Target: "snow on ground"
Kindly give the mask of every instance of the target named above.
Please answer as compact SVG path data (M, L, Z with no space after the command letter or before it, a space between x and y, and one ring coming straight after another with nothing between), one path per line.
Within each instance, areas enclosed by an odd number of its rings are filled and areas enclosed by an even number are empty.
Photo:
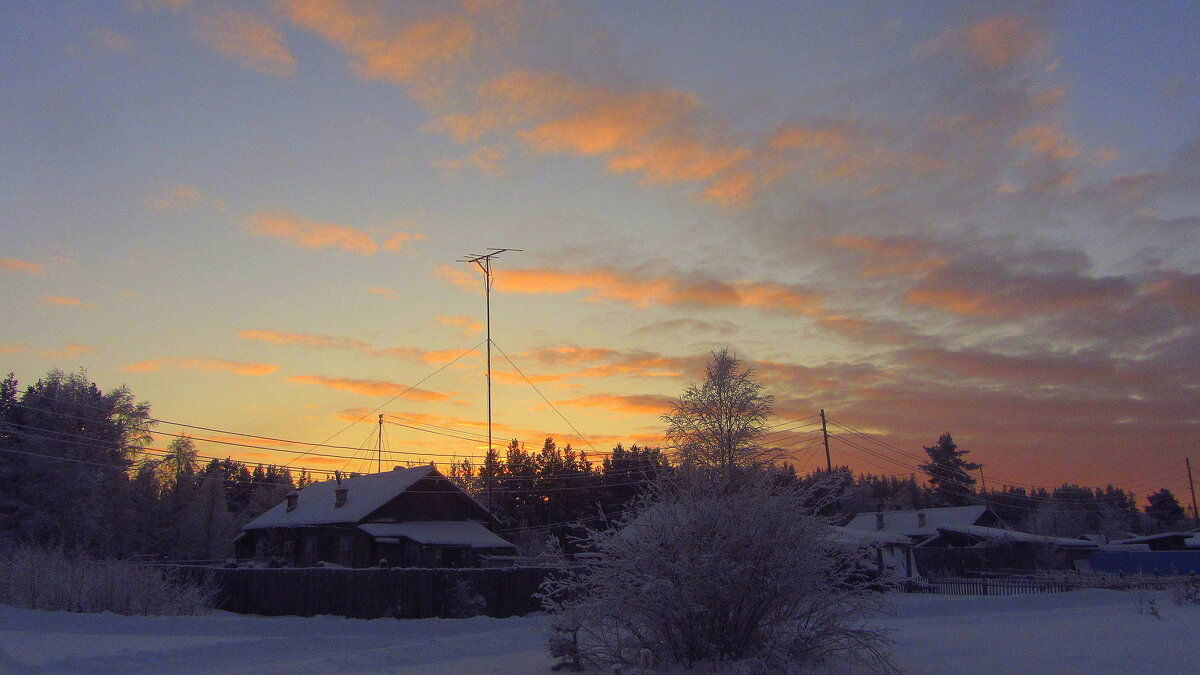
M1200 673L1200 606L1180 606L1173 603L1167 593L1147 593L1094 590L1081 592L1000 597L912 595L901 595L894 598L898 616L880 620L879 624L896 630L891 636L899 643L894 652L896 665L905 673L1138 673ZM1162 619L1139 613L1139 606L1151 598Z
M23 610L0 605L0 673L324 673L549 673L554 662L546 653L540 627L545 617L401 620L383 619L366 621L324 616L314 618L245 616L222 612L200 617L126 617L109 614L80 614Z
M361 621L330 617L303 618L243 616L220 612L204 617L129 617L22 610L0 605L0 673L425 673L549 673L553 662L544 652L543 617ZM1200 606L1175 606L1166 593L1098 591L1005 597L895 595L896 615L877 619L876 624L893 629L895 663L906 673L1127 673L1131 672L1200 673ZM1152 597L1162 620L1138 610ZM830 666L825 672L861 672L852 668Z

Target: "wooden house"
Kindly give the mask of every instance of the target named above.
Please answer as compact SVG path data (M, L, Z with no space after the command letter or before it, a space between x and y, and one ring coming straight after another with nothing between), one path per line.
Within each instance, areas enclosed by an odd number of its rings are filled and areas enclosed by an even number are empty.
M851 529L907 536L917 547L932 546L955 546L953 538L947 536L938 528L972 526L991 527L1001 524L1001 520L991 509L984 505L931 508L915 510L878 511L858 513L845 527Z
M263 561L290 566L335 565L345 567L401 566L406 567L476 567L488 556L514 556L516 547L490 530L499 523L484 507L430 465L314 483L288 495L285 501L245 525L235 544L238 559Z

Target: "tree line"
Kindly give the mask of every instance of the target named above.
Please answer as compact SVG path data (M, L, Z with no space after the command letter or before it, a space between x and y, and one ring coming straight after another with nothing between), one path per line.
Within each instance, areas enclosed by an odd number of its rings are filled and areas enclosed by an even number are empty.
M314 479L306 471L225 459L200 459L193 439L178 436L159 455L148 450L153 423L148 402L138 401L126 386L104 391L82 374L53 371L23 389L11 374L0 383L0 534L6 542L28 542L118 557L141 555L180 560L221 558L229 554L239 528ZM593 460L589 453L547 438L534 450L514 438L504 449L491 449L477 466L467 458L451 466L446 475L499 517L506 537L534 541L551 536L567 542L577 522L602 527L617 520L628 506L659 479L686 480L699 469L726 478L738 468L732 458L744 455L738 444L760 435L762 429L741 427L686 430L704 443L685 443L683 419L676 410L677 453L654 447L616 445L607 456ZM1187 519L1177 499L1166 488L1153 493L1140 511L1133 493L1110 485L1098 489L1066 484L1055 489L1010 487L980 491L970 472L978 468L947 432L923 450L930 460L920 466L926 478L856 474L846 466L803 474L768 448L755 448L777 484L809 486L822 514L843 520L863 511L987 504L1009 525L1028 531L1057 536L1157 532L1183 527ZM709 405L702 387L686 391L680 402L701 407Z
M0 383L0 544L28 543L109 557L159 557L177 560L222 558L229 554L239 527L281 501L286 493L313 481L305 470L295 477L287 467L248 464L230 459L200 460L192 438L175 438L160 456L148 452L153 425L149 402L137 401L127 386L103 391L84 374L54 370L22 390L12 373Z

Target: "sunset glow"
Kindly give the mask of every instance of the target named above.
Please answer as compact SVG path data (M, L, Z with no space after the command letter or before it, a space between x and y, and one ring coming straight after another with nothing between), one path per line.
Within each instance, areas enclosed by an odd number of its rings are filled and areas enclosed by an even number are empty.
M494 263L491 311L494 439L539 445L548 435L599 458L617 442L659 445L672 399L700 376L710 352L726 345L752 365L774 398L779 426L826 410L839 423L912 454L948 431L997 485L1117 484L1142 496L1162 486L1186 493L1185 455L1200 463L1200 7L1193 3L611 3L295 0L236 3L139 0L117 3L8 2L0 6L0 294L8 314L0 335L4 369L28 385L51 369L79 370L105 389L125 384L162 420L219 430L197 435L200 454L321 469L372 470L379 412L412 421L385 429L391 464L480 458L486 445L486 321L481 272L461 257L510 246ZM833 444L834 463L877 474L917 474L916 460L859 438ZM361 449L343 459L282 453L323 443ZM812 446L796 441L792 457L802 472L825 464ZM239 433L294 441L255 448L219 443Z

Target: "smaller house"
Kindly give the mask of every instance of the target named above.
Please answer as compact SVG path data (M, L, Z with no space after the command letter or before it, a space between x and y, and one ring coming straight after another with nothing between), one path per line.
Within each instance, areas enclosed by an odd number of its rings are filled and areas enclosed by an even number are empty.
M859 513L845 527L852 530L871 531L908 537L917 547L953 545L952 541L945 538L939 530L940 527L957 527L974 526L991 527L1002 524L1001 519L986 505L930 508L915 510L880 511Z
M1179 551L1200 548L1200 542L1196 542L1200 537L1196 532L1187 531L1185 532L1166 532L1150 535L1133 537L1109 542L1110 546L1117 546L1121 547L1143 545L1150 551Z
M297 492L290 493L284 501L245 525L236 541L236 552L239 559L257 559L290 566L313 566L327 563L345 567L401 566L406 567L479 567L488 556L513 556L517 548L488 529L499 524L489 511L430 465L314 483Z
M870 550L863 562L868 571L875 573L886 573L896 579L910 581L920 577L912 550L912 541L906 536L875 531L868 531L841 527L831 526L832 538L839 543Z

